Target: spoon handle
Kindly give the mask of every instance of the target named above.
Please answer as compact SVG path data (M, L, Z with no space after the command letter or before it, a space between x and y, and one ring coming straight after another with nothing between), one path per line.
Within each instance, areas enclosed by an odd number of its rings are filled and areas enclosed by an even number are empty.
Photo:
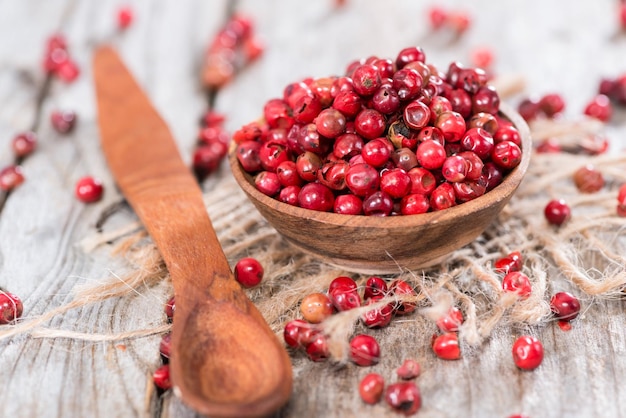
M133 208L157 246L168 268L174 287L176 302L176 310L172 334L172 354L170 368L175 391L192 407L202 413L214 416L248 416L267 415L282 406L289 398L292 383L291 366L287 353L254 305L247 297L234 278L205 208L199 186L182 160L170 131L116 53L110 47L102 47L95 53L94 66L102 146L109 166L122 192Z

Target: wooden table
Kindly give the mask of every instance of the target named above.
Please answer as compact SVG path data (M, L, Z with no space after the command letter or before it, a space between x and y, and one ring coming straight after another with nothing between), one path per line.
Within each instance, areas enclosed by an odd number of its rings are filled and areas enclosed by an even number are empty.
M268 47L263 57L217 94L215 108L228 115L227 126L231 131L256 117L264 101L280 94L285 83L307 77L341 73L349 60L372 55L392 57L405 46L421 44L430 61L443 66L453 60L469 61L469 50L482 45L493 47L498 74L522 74L527 80L527 93L561 92L567 100L567 115L576 115L595 92L599 78L626 71L626 38L616 34L615 0L567 3L554 0L444 2L449 6L467 10L475 20L469 32L456 42L447 33L430 34L425 13L428 3L406 0L389 2L354 0L337 9L331 0L312 1L132 0L136 21L124 34L115 32L115 10L122 2L115 0L90 1L66 0L0 1L0 167L14 162L9 142L17 132L35 128L40 141L38 150L22 163L26 182L2 200L0 223L0 286L23 297L26 318L38 316L71 300L73 287L115 274L118 261L110 255L84 253L78 243L96 232L95 225L105 209L121 200L100 150L90 66L94 45L109 40L117 47L172 129L185 159L189 162L201 114L206 108L206 97L198 82L204 49L232 8L251 14ZM521 412L533 417L625 417L626 338L624 301L586 301L586 312L569 334L550 326L535 330L550 354L535 373L520 373L509 361L512 332L501 328L476 352L457 362L438 362L424 350L430 336L416 335L400 325L385 335L384 344L393 348L376 370L392 369L407 352L424 359L425 375L419 380L424 402L420 417L502 417ZM121 342L91 342L78 339L17 337L0 340L0 417L196 416L172 396L157 397L150 376L159 363L158 335ZM306 417L384 416L390 412L382 405L365 407L356 394L357 383L365 370L349 366L341 370L295 358L295 386L291 403L277 416ZM171 290L163 283L138 296L111 299L71 311L46 323L46 327L88 333L111 333L163 325L162 304ZM47 82L41 66L45 39L57 30L65 34L83 73L75 83ZM102 201L93 205L80 204L73 196L74 181L87 173L103 179L107 191ZM76 109L80 119L73 134L62 137L50 128L49 113L58 108ZM136 218L126 207L107 221L107 228L124 225ZM619 149L626 133L624 123L608 127ZM225 164L218 176L231 176Z

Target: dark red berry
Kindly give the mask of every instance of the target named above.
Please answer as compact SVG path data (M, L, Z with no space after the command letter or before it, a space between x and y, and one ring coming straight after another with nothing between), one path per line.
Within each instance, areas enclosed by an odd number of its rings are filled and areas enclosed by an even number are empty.
M515 251L504 257L497 259L494 263L494 268L497 272L506 274L512 272L516 271L520 271L522 267L522 261L521 252Z
M395 411L403 414L407 416L415 414L421 408L421 395L419 389L413 381L408 382L401 382L390 384L385 391L385 400L390 407Z
M445 333L434 338L432 345L433 352L440 358L446 360L456 360L460 358L461 354L459 344L458 337L456 333Z
M586 106L584 110L584 114L597 119L603 122L607 122L611 119L612 115L612 106L610 101L608 97L602 94L600 94L593 98Z
M299 206L308 209L326 212L333 210L335 197L331 189L319 183L308 183L302 187L298 197Z
M315 125L319 133L325 137L330 138L335 138L344 133L346 125L346 117L339 111L333 108L329 108L321 111L315 120Z
M51 123L54 129L58 132L62 134L66 134L73 130L77 120L77 116L75 112L71 111L53 111L50 117Z
M410 380L415 378L419 376L421 371L420 364L416 360L412 359L406 359L402 364L396 371L396 373L400 379L406 380Z
M428 198L426 195L414 193L403 197L400 203L400 212L404 215L412 215L424 213L428 212L430 208L430 203Z
M271 197L276 195L280 192L281 186L280 182L276 173L267 171L262 171L256 175L254 180L256 188L261 192L266 195Z
M456 193L453 187L450 183L444 182L435 188L430 195L430 205L431 209L435 211L447 209L451 207L456 205Z
M94 178L90 176L86 176L78 180L75 187L75 194L78 200L84 203L92 203L100 200L102 196L104 188L102 184L99 180Z
M251 257L246 257L239 260L236 264L234 270L235 279L244 287L248 288L256 286L262 281L264 274L264 269L260 262L256 259Z
M340 195L335 198L334 208L333 211L338 214L355 215L361 215L363 212L363 201L358 197L352 194L348 194L344 195Z
M411 299L415 299L417 295L416 291L406 281L399 279L395 279L389 287L390 294L397 296L399 300L395 306L395 313L398 315L405 315L415 311L417 304Z
M365 376L360 382L359 387L359 393L362 400L366 403L372 405L378 403L382 397L384 389L384 378L380 374L374 373L370 373Z
M172 321L175 313L175 298L173 295L166 303L164 307L164 312L166 316L170 322Z
M502 284L503 290L507 292L516 293L520 298L525 299L529 297L532 292L532 287L529 280L528 276L521 272L517 271L511 271L503 277Z
M396 92L400 100L405 101L414 99L420 94L423 83L423 78L415 69L407 68L403 68L393 74L392 83L393 88Z
M0 190L5 191L10 191L24 182L25 178L22 171L21 167L16 165L12 165L0 170Z
M23 312L23 304L20 298L16 295L0 290L0 324L8 324L13 322L17 319L20 318Z
M514 362L517 367L524 370L532 370L538 367L541 363L543 359L543 347L541 343L537 338L530 336L521 336L513 343L512 352Z
M289 347L296 348L303 348L310 344L314 337L318 332L312 325L301 319L296 319L288 322L285 326L283 334L285 342Z
M153 374L153 381L158 388L162 390L168 390L171 388L170 373L169 364L165 364L156 369Z
M483 112L493 114L497 114L499 110L500 102L499 96L497 92L493 86L488 85L480 88L478 90L472 97L472 113L478 113Z
M325 361L330 355L328 347L327 338L322 334L317 333L313 338L311 342L306 346L305 350L309 358L313 361L318 362Z
M364 144L361 154L365 162L370 165L374 167L381 167L385 165L389 160L391 155L390 147L386 144L386 139L382 138L378 138L368 142Z
M411 179L404 169L397 168L385 171L381 174L380 185L380 189L395 199L404 197L411 191Z
M357 196L367 196L374 192L378 189L380 182L379 173L375 168L368 164L358 164L351 166L346 174L346 183L351 192Z
M375 66L368 64L364 64L355 69L354 73L352 74L353 86L355 91L362 96L371 96L376 92L381 85L381 79L378 70Z
M571 216L571 210L568 204L562 199L556 199L551 201L545 206L544 210L544 214L546 219L549 223L554 225L559 226L566 222Z
M24 157L30 154L35 150L37 143L37 137L35 133L30 131L28 132L24 132L19 134L14 137L12 143L12 147L16 156L20 158Z
M159 346L159 351L161 355L162 356L167 359L169 359L171 354L171 333L166 333L168 334L163 335Z
M453 142L460 141L466 131L466 124L464 118L459 113L452 111L448 111L440 114L435 122L435 127L441 131L446 141Z
M579 299L567 292L558 292L551 297L550 304L551 310L559 320L570 321L574 319L579 315L580 309L580 304Z
M394 207L394 203L392 197L384 191L377 191L367 196L363 201L363 211L364 215L369 216L389 216L392 212Z
M369 335L361 334L354 337L350 342L350 357L351 361L360 366L370 366L378 363L380 359L380 348L378 343L375 338Z
M364 109L358 113L354 121L356 132L365 138L371 140L383 136L385 129L386 122L383 114L373 109Z
M380 307L373 308L362 315L362 320L365 325L369 328L381 328L385 327L389 325L393 317L394 313L394 308L393 304L386 304ZM374 296L376 297L371 297L366 300L367 301L366 305L376 304L384 296Z
M561 95L553 93L543 96L539 101L539 108L550 118L563 111L565 107L565 103Z
M446 314L439 318L436 322L437 327L443 332L457 332L464 321L463 314L459 309L455 307L451 307Z
M338 94L335 98L333 102L332 107L340 112L347 117L351 118L355 116L362 108L362 99L356 92L352 91L343 91Z
M522 151L519 146L511 141L503 141L494 145L491 151L491 159L493 163L506 170L510 170L518 166L522 158Z
M421 62L425 62L426 58L424 51L419 47L408 47L401 50L398 54L395 61L397 69L402 69L408 64L416 61Z

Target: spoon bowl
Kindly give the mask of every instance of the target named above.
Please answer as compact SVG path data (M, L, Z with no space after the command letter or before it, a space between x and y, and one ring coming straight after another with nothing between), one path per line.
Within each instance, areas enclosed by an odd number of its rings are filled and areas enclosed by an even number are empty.
M473 241L491 224L511 198L526 173L532 151L532 142L527 124L519 114L505 104L501 104L501 114L510 120L519 131L522 139L522 158L520 164L509 173L497 187L478 198L444 210L415 215L382 217L347 215L310 210L290 205L268 196L256 189L253 177L242 169L237 159L234 146L230 148L229 159L232 172L238 184L261 214L286 240L299 249L345 270L365 274L381 274L396 273L402 269L419 269L439 263L453 251Z

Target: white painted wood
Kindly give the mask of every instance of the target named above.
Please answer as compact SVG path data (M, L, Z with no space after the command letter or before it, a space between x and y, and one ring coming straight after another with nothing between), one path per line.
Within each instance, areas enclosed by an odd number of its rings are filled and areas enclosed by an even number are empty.
M0 1L0 162L2 166L13 160L9 145L14 132L31 127L37 112L37 96L44 82L40 66L44 38L57 29L66 34L83 73L74 85L53 82L41 106L40 148L22 164L28 180L10 196L0 215L0 285L24 297L25 316L37 316L71 299L73 285L94 281L124 271L121 263L102 250L86 256L77 246L79 241L95 231L94 225L104 209L120 200L99 148L93 92L90 79L90 55L95 43L112 40L171 127L180 145L183 157L189 160L205 98L198 81L202 52L225 17L227 2L147 0L132 1L137 20L127 32L115 35L114 13L121 1L56 0ZM281 95L285 84L303 77L340 74L351 59L375 54L392 57L402 48L415 43L424 47L430 61L443 65L455 58L466 62L473 47L485 45L495 48L497 72L525 74L529 93L562 92L568 101L567 115L577 115L596 89L598 78L626 71L624 36L615 37L615 1L567 3L550 0L447 2L443 5L468 10L476 22L466 36L454 43L446 34L429 34L424 13L429 4L407 0L391 2L353 0L337 11L333 1L243 0L236 3L237 10L250 14L267 44L266 54L217 95L216 109L228 115L227 127L232 130L258 116L265 100ZM623 301L587 301L588 309L568 334L551 325L537 329L501 329L477 351L466 351L462 361L446 363L435 359L427 348L430 335L415 335L410 323L397 322L379 333L383 352L381 364L367 369L349 365L341 369L307 361L301 354L294 354L295 387L291 402L278 417L377 417L389 414L385 405L364 406L357 396L358 379L376 370L392 381L394 368L406 357L420 358L424 372L418 381L423 394L423 417L503 417L520 412L533 417L623 417L620 399L626 399L626 391L621 381L626 374L626 315ZM116 344L20 337L0 343L0 365L4 389L0 393L0 416L32 417L137 416L196 417L194 413L168 394L162 404L150 390L150 374L158 364L158 336ZM118 332L163 324L162 304L170 290L167 282L141 293L69 312L49 325L82 332ZM523 332L541 337L547 353L543 366L531 374L513 368L509 354L513 338ZM74 181L86 174L98 175L106 185L105 199L94 205L82 205L73 198ZM75 132L63 137L51 130L47 117L53 108L76 108L80 119ZM107 231L134 220L132 212L125 207L106 222ZM626 130L624 124L609 127L619 148Z

